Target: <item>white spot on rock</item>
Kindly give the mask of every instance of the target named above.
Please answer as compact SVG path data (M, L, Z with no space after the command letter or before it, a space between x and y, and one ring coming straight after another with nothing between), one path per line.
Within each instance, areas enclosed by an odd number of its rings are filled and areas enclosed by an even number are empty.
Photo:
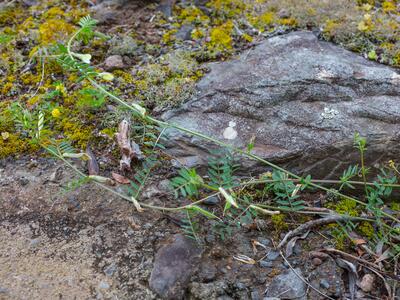
M319 70L321 71L317 73L316 78L320 80L331 79L329 78L333 78L336 76L333 73L328 71L329 70L321 69L323 70Z
M326 107L325 106L323 114L322 112L321 115L324 120L325 119L332 119L340 113L337 110Z
M233 128L237 125L236 124L234 121L230 121L228 127L224 129L223 136L225 139L232 140L236 138L238 134L236 130Z
M399 74L395 72L393 72L392 76L392 80L391 80L393 84L400 84L400 74Z

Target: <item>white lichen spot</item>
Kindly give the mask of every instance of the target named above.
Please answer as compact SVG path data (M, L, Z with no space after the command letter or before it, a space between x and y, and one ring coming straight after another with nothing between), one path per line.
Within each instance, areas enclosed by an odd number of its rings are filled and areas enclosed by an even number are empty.
M329 107L325 107L324 110L325 111L321 113L322 118L325 119L332 119L340 113L337 110L328 108Z
M228 127L224 129L223 136L225 139L232 140L236 138L238 134L236 130L234 128L236 125L236 123L232 121L230 121Z
M331 72L327 71L329 70L322 69L317 73L316 77L317 79L322 80L333 78L336 76Z
M392 84L400 84L400 74L399 74L395 72L393 72L391 82L392 80Z

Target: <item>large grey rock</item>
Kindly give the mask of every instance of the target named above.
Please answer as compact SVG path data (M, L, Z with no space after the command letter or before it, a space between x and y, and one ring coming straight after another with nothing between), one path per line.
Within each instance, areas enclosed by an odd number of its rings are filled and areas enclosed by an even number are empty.
M155 258L154 267L151 274L150 281L150 288L164 299L182 299L183 297L190 278L195 269L200 257L201 251L194 241L182 235L177 234L171 243L162 247L157 253Z
M368 139L367 163L374 165L400 154L399 134L400 130L400 76L394 69L365 59L356 54L329 43L320 41L311 32L296 32L271 38L233 60L209 65L211 71L197 84L198 94L180 108L163 114L164 119L221 140L232 145L245 149L251 138L255 135L255 145L253 153L298 173L310 173L321 178L336 177L347 165L359 162L359 156L353 145L353 135L357 132ZM213 144L175 130L168 130L169 152L183 163L200 164L204 163L211 149L216 148ZM243 159L243 165L253 171L266 170L260 165Z

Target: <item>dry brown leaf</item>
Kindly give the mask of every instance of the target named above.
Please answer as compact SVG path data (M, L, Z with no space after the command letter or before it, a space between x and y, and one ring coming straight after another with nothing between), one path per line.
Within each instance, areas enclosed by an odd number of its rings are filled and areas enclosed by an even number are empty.
M97 162L96 158L89 145L87 145L86 152L86 153L89 157L88 164L88 169L89 175L99 175L99 166Z
M112 172L112 176L114 180L118 183L123 184L129 184L130 182L131 181L127 178L119 174L118 173Z
M357 246L362 245L367 243L364 239L358 238L354 238L356 239L352 239L352 242Z

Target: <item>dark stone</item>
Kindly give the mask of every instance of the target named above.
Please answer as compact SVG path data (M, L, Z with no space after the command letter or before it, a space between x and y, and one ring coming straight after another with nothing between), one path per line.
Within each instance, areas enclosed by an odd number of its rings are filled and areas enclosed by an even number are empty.
M354 133L358 132L368 140L368 150L366 154L366 164L372 167L371 174L384 162L400 155L400 76L395 69L367 60L360 56L330 43L321 41L311 32L295 32L271 38L233 60L209 64L210 71L197 85L198 93L180 108L164 113L163 119L220 140L245 150L251 138L255 135L255 144L252 153L299 174L310 174L314 177L323 178L337 178L348 165L359 163L359 154L353 146ZM178 159L197 156L200 164L205 164L212 151L219 147L214 144L174 129L169 129L166 133L168 137L167 151ZM242 168L253 172L265 172L265 165L246 159L241 159Z
M185 24L181 26L181 27L175 35L177 39L184 40L191 40L191 34L194 28L195 27L191 24Z
M267 260L272 261L276 260L280 255L279 251L276 251L272 250L270 251L269 251L266 257Z
M111 264L104 269L104 273L107 275L105 276L112 277L117 270L117 267L115 263L113 263Z
M178 233L174 238L173 242L162 247L156 254L154 265L150 278L150 288L160 296L165 299L182 299L183 297L190 278L195 269L195 267L199 260L201 254L201 250L194 241Z
M329 289L330 285L328 281L326 279L322 279L320 282L320 286L325 289Z
M208 205L215 205L219 204L220 201L218 197L217 196L213 196L209 198L208 198L204 201L201 203Z
M273 262L269 261L267 261L263 260L259 262L260 266L264 268L269 268L273 267Z

